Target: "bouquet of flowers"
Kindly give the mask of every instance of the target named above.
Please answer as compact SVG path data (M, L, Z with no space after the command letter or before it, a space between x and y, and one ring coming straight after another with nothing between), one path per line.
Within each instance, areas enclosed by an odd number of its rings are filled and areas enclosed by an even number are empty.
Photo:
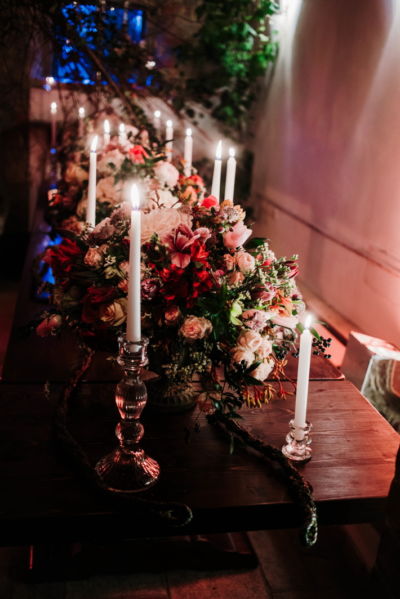
M205 407L214 407L232 414L245 402L251 405L258 405L270 399L273 389L266 379L281 372L286 354L293 349L299 316L305 308L293 279L297 273L296 257L288 259L276 257L264 239L251 237L251 229L244 224L245 213L241 207L228 200L219 204L213 196L203 197L201 181L192 177L180 183L180 203L175 205L159 204L151 199L142 213L142 327L150 342L149 350L150 366L166 383L167 393L174 394L191 389L193 376L198 375L201 388L200 400ZM74 328L89 343L115 351L117 336L125 330L129 244L130 205L123 202L92 230L85 228L81 234L68 233L60 244L46 249L44 260L52 267L56 282L52 289L53 308L43 315L36 329L39 335L55 333L65 326Z

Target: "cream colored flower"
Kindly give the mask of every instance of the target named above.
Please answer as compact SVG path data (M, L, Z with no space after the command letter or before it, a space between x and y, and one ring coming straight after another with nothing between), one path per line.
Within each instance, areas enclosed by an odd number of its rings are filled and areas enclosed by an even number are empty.
M102 203L107 202L111 204L119 204L122 200L122 196L123 186L121 182L115 183L113 175L99 180L96 187L96 200Z
M236 254L236 262L241 272L245 274L253 271L255 267L255 260L253 256L247 252L241 251Z
M191 227L192 220L190 214L175 208L161 208L153 210L146 214L142 212L141 225L141 240L142 244L148 242L155 232L160 238L163 238L177 228L181 224Z
M255 353L261 345L263 341L262 336L257 332L253 330L244 330L240 335L237 341L238 346L243 347L241 348L247 349Z
M126 319L127 307L127 298L119 298L111 303L101 307L100 312L100 319L109 325L114 326L118 326L122 324Z
M245 362L246 366L250 366L255 360L255 356L253 352L248 349L241 347L235 347L232 351L232 361L237 364L239 364L243 361Z
M211 322L207 319L203 317L197 317L193 315L186 317L179 331L184 338L192 341L196 340L201 339L209 335L212 330L212 326Z
M269 375L273 369L273 361L271 360L265 360L259 364L254 370L250 372L250 375L254 378L260 381L264 381Z
M176 186L178 181L179 176L179 172L174 165L169 162L165 161L160 161L155 164L154 171L155 175L159 182L161 186L166 186L172 188Z
M121 165L125 158L124 154L117 149L114 149L102 154L100 159L97 163L97 172L104 176L108 176L113 174L120 169Z

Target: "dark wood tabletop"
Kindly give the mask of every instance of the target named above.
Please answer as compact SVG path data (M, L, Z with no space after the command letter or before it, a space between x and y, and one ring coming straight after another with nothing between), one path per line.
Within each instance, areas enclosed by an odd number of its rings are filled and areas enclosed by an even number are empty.
M28 337L22 335L22 329L34 318L46 310L47 303L36 300L34 295L35 287L32 275L34 258L44 250L50 239L47 232L43 230L32 234L31 240L21 281L20 290L15 312L12 331L2 371L2 380L6 382L41 383L46 381L61 382L67 381L74 369L81 361L77 339L73 332L66 331L59 337L40 338L33 333ZM119 376L119 371L109 359L109 354L102 352L96 352L92 365L86 376L87 381L117 381ZM328 360L321 357L313 356L311 364L310 380L338 380L344 377ZM296 378L297 370L297 359L289 356L286 372L287 377L292 380Z
M144 415L145 435L143 444L150 455L160 461L161 477L158 484L141 496L157 500L184 502L193 509L194 519L183 529L163 527L151 516L138 515L134 508L116 509L82 480L76 470L58 454L53 443L52 420L61 385L51 385L49 394L45 395L43 384L3 384L0 389L0 543L8 544L94 539L107 539L291 527L301 525L301 516L276 468L239 448L231 456L227 440L197 412L161 416L147 410ZM315 381L310 383L309 418L314 427L312 461L298 468L313 485L320 524L366 522L377 518L382 514L393 472L400 437L358 391L348 381ZM114 428L118 418L114 402L114 384L87 383L82 385L71 412L70 429L85 449L93 464L116 444ZM263 440L281 448L295 404L293 398L274 401L260 410L244 410L244 425ZM193 432L187 443L186 430L199 418L200 432Z

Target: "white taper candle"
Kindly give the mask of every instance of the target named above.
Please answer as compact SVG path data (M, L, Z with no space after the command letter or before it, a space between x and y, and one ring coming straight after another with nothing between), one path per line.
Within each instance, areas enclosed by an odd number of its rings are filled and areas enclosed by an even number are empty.
M229 199L233 201L234 197L235 178L236 170L236 165L235 152L234 148L229 148L229 157L227 163L227 168L225 186L225 193L224 200Z
M193 140L192 133L192 129L187 127L186 134L184 144L184 173L187 178L191 175L192 167Z
M126 128L124 123L120 123L119 126L119 144L123 146L124 145L125 145L127 141Z
M51 148L55 148L56 146L56 131L57 109L57 103L55 102L51 102L50 108L51 118Z
M220 196L220 187L221 177L222 159L221 161L222 153L222 141L220 140L217 145L216 150L214 165L213 177L212 184L211 193L219 202Z
M301 441L304 437L304 428L306 424L306 419L308 396L312 342L312 335L309 329L311 322L311 316L308 315L304 324L304 330L300 336L300 341L298 365L296 396L294 421L295 431L295 436L296 440Z
M83 137L84 133L84 124L85 112L85 108L82 106L80 106L78 110L79 122L79 126L78 133L79 137Z
M111 129L110 124L108 119L105 119L103 125L104 136L103 137L104 146L107 146L110 142L110 133Z
M97 179L96 175L97 167L97 149L98 137L96 134L93 138L90 149L89 172L88 194L87 207L86 221L94 228L96 224L96 189Z
M159 110L155 110L153 116L153 125L156 131L156 133L158 133L160 128L161 122L160 117L161 119L161 113Z
M172 120L167 120L166 125L166 134L165 132L166 138L166 151L167 161L171 163L172 157L173 142L172 141L174 132L173 129L173 124Z
M138 188L136 184L132 184L130 192L130 198L132 206L131 215L129 261L127 315L127 321L126 336L128 341L137 342L141 340L141 219L140 200Z

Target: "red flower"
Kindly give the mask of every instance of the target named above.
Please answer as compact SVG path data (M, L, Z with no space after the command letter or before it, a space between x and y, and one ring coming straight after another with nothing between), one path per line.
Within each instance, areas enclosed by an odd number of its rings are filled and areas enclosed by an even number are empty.
M138 144L130 148L128 152L133 162L138 164L142 164L146 161L143 159L148 157L148 153L146 151L143 146L142 146Z
M212 195L209 196L203 199L202 203L201 201L201 206L207 208L215 207L219 205L219 203L216 197Z
M168 246L171 251L171 260L172 264L184 269L189 265L191 258L191 247L200 236L201 235L194 233L188 226L180 224L175 230L174 233L169 234L164 237L163 242Z
M81 249L75 241L68 238L65 238L60 245L47 248L43 258L43 261L51 266L56 277L63 278L64 273L69 273L77 262L78 258L83 256L83 253Z
M93 323L97 321L100 321L99 314L100 309L103 304L108 303L115 297L115 291L114 287L89 287L83 300L82 321L86 323Z

